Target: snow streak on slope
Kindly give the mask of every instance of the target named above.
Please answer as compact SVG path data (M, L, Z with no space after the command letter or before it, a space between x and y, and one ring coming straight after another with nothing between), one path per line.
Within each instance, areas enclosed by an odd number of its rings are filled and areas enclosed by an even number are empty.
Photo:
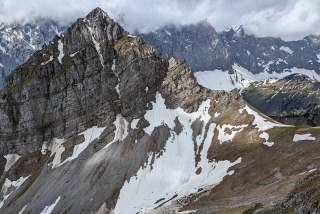
M58 59L59 63L62 64L62 60L64 56L63 45L62 40L61 42L61 38L58 42L58 48L59 52Z
M309 133L305 134L295 134L293 140L293 142L304 141L308 141L306 140L312 141L317 139L314 137Z
M87 26L88 29L90 33L92 41L99 56L100 62L102 66L103 68L104 66L104 59L102 55L100 45L98 41L94 38L94 34L95 34L90 26Z
M127 137L128 133L128 126L129 124L124 117L120 114L118 114L115 121L114 122L115 127L116 127L114 139L108 144L104 147L106 148L108 147L115 142L120 141L122 141Z
M254 117L254 121L253 119L252 125L255 125L258 130L260 133L259 137L263 139L264 139L263 145L264 144L269 147L273 146L274 144L274 142L270 142L269 139L269 134L265 131L276 127L291 127L291 126L273 122L268 121L267 119L263 117L259 114L246 105L244 108L239 110L239 113L243 113L244 109L249 115L253 115Z
M175 126L174 121L177 117L183 128L182 132L178 135L174 132L170 130L170 136L165 147L162 155L156 159L152 165L149 164L153 161L151 153L146 165L139 170L135 176L125 183L121 190L114 212L124 214L128 213L145 212L154 208L160 204L171 199L177 199L198 191L199 188L219 184L225 176L233 174L233 171L229 171L229 168L241 162L241 157L234 162L226 161L215 161L209 162L207 158L207 154L214 132L215 124L209 124L210 116L208 112L210 104L210 100L203 102L196 113L186 113L182 108L172 109L167 109L164 100L160 94L157 94L155 103L153 103L153 109L147 112L144 117L150 123L149 127L145 128L146 133L151 134L155 128L162 125L166 125L172 130ZM197 118L204 122L202 131L202 135L196 139L196 142L192 141L193 130L191 129L191 125ZM204 147L200 153L202 159L195 168L194 143L196 143L198 149L202 142ZM201 169L201 174L196 174L197 170Z
M212 71L207 71L195 72L194 74L199 84L210 89L217 90L221 90L230 91L234 89L235 88L243 88L245 83L242 84L241 81L237 81L236 74L230 74L226 71L219 70L216 70Z
M53 59L53 56L49 56L51 57L46 61L41 63L41 65L45 65L52 61L53 61L54 57ZM63 60L61 59L63 58L59 59L59 62L62 63L60 61ZM60 40L59 39L59 41L60 41Z
M224 124L222 125L218 125L217 128L219 133L218 135L218 139L221 145L222 144L225 142L232 141L236 134L241 132L242 130L248 126L249 125L243 125L235 126L228 124Z
M63 145L64 141L64 139L54 139L52 144L49 149L51 152L51 153L50 157L54 156L53 160L51 164L52 164L52 168L54 168L60 166L61 162L61 156L65 149ZM45 148L42 149L42 154L44 154L46 153Z
M289 54L293 54L295 52L293 50L288 47L284 46L281 46L279 49Z
M22 214L25 210L27 207L27 205L26 205L24 206L23 206L19 212L18 213L18 214Z
M294 67L287 71L288 70L284 70L284 71L280 73L274 72L268 73L270 72L265 72L254 74L249 71L246 69L236 64L232 66L235 71L243 76L243 78L247 79L251 81L263 81L269 79L279 79L283 78L292 74L303 74L309 77L313 80L318 81L320 81L320 75L318 74L313 70L309 70L305 69L297 68Z
M58 203L60 200L60 196L59 196L54 203L50 205L45 207L44 210L39 214L51 214L55 207Z
M16 163L21 156L17 154L8 154L4 156L6 160L6 163L4 171L6 172L7 171Z
M74 146L73 152L71 156L66 159L62 162L61 161L61 157L62 153L66 150L62 144L66 141L63 139L54 139L54 141L50 149L48 149L52 152L51 155L52 157L54 154L54 158L52 162L52 168L55 168L60 166L64 164L69 161L71 161L79 157L80 154L96 139L100 137L105 128L104 127L100 128L96 126L94 126L79 134L80 135L84 135L85 141L77 145Z
M5 180L4 184L2 186L1 193L3 197L3 198L0 202L0 209L4 204L5 200L16 190L30 177L28 176L26 177L21 177L17 180L16 181L12 181L7 178Z
M79 157L79 156L89 145L91 143L96 139L100 137L105 128L104 127L100 128L96 126L90 128L83 132L78 135L84 135L85 140L84 141L84 142L75 146L73 150L73 154L61 163L61 165L69 161L71 161Z
M242 89L249 86L251 82L260 81L264 81L270 79L279 79L283 78L292 74L303 74L309 77L315 81L320 81L320 75L315 72L316 71L310 70L297 68L293 68L288 71L284 71L280 73L272 72L270 73L265 71L265 72L254 74L246 69L236 64L232 66L234 73L230 73L227 71L217 70L211 71L207 71L195 72L194 74L200 84L203 86L213 90L221 90L230 91L236 88Z

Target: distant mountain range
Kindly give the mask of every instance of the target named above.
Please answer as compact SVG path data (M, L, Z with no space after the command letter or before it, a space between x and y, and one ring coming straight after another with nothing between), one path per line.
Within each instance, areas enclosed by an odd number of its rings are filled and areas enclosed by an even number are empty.
M212 89L221 89L230 90L234 88L241 88L247 86L250 82L262 80L269 78L281 78L293 73L302 73L307 75L313 79L320 80L320 36L310 35L301 40L293 41L285 41L279 38L267 37L258 37L248 34L242 26L218 33L209 23L204 21L196 24L181 26L165 26L155 31L145 34L141 34L145 40L162 52L169 56L173 56L187 62L195 72L201 71L205 73L197 73L196 75L200 83ZM54 35L59 34L67 27L49 19L39 19L31 23L0 24L0 86L5 76L14 68L18 65L23 63L34 51L40 49L44 43L50 42ZM212 73L208 73L208 71L215 71L214 78Z
M43 44L48 42L56 35L63 31L64 26L52 20L48 19L39 19L29 23L24 23L0 24L0 86L2 85L4 77L13 69L18 65L26 61L31 55L33 53L41 48Z
M175 26L166 26L153 32L146 34L142 34L147 41L162 52L174 57L185 60L190 65L194 71L214 71L216 74L196 74L200 83L213 89L229 89L246 86L248 81L263 80L269 78L280 78L288 75L292 73L303 73L313 79L320 80L320 37L311 35L297 41L285 41L279 38L267 37L258 37L246 33L244 28L241 26L237 29L232 29L218 33L208 22L199 22L201 23L177 27Z

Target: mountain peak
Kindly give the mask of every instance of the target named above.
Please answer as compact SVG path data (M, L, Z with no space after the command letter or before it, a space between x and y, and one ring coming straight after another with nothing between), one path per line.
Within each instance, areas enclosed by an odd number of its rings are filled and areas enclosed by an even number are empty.
M99 7L97 7L91 11L86 17L88 19L90 19L102 17L105 18L103 17L107 17L109 18L108 14L102 9Z
M85 47L89 43L94 44L95 48L100 52L101 45L109 43L112 44L124 36L128 34L118 23L108 16L106 12L98 7L93 10L86 16L84 18L80 18L65 31L64 36L63 43L66 42L65 47L65 51L70 54L79 51L80 47Z
M234 37L232 36L239 37L244 37L246 34L246 32L243 26L244 25L240 25L238 26L230 27L230 28L225 30L223 33L229 38Z
M235 35L242 37L245 35L245 30L243 26L244 25L240 25L235 31Z

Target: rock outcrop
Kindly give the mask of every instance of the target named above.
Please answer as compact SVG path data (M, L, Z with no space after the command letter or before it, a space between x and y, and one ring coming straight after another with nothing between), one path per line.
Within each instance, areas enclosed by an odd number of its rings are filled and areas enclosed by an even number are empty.
M313 80L306 76L299 74L293 74L277 81L269 81L251 84L250 86L242 90L242 95L246 101L265 114L278 120L290 124L318 126L320 125L320 83Z

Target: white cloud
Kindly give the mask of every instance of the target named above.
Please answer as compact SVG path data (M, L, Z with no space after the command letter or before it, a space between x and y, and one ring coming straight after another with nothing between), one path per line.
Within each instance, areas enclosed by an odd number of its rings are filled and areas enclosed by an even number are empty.
M83 16L95 7L100 6L105 10L113 17L122 17L125 22L128 29L132 31L136 29L147 31L156 29L160 26L167 24L187 24L196 22L206 19L218 30L223 30L231 26L244 25L248 31L261 36L277 36L289 39L293 39L300 38L309 34L320 34L320 0L217 0L120 0L57 0L53 1L49 0L0 0L0 21L9 22L22 19L32 19L38 16L48 16L58 20L69 21L74 20L76 17Z

